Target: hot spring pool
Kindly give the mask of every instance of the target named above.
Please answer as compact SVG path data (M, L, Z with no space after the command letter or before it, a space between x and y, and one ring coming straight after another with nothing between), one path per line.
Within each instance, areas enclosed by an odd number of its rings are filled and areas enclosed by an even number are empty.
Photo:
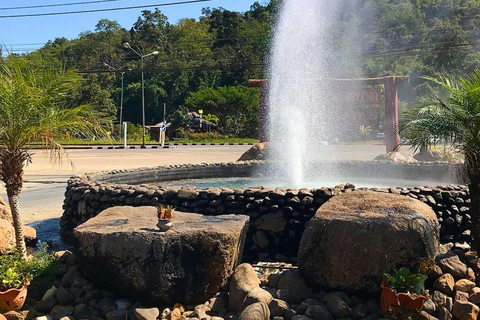
M274 188L292 188L285 183L286 182L266 180L265 178L245 177L234 177L230 178L191 179L168 181L162 181L162 185L169 187L191 186L200 188L219 187L224 187L234 189L245 189L251 187L260 186ZM358 188L364 187L371 188L409 187L424 186L428 185L435 186L442 184L437 181L396 179L382 179L360 178L355 178L348 181L329 180L317 181L308 181L300 188L306 188L311 189L325 187L323 186L333 187L340 184L348 183L352 183Z

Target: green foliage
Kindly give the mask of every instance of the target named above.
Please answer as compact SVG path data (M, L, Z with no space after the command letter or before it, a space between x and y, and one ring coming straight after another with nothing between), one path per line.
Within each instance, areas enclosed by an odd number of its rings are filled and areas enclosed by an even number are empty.
M64 71L51 67L41 69L20 58L11 57L0 64L0 139L6 149L13 150L22 148L33 139L43 138L46 146L52 151L57 152L59 148L54 139L56 134L62 134L68 131L72 133L80 133L87 136L94 136L103 133L95 112L87 105L72 108L69 100L71 92L77 89L80 83L80 78L71 70Z
M424 283L427 278L427 276L420 274L411 274L408 268L403 267L397 270L395 269L392 275L386 273L384 275L387 281L387 285L398 293L408 293L412 295L420 295L424 294L425 290Z
M215 89L211 88L206 89L196 92L190 94L186 101L186 105L189 109L194 110L203 109L205 113L213 113L217 114L219 119L218 128L223 134L241 137L248 137L252 138L258 136L258 91L253 89L242 86L235 86L233 87L220 87Z
M272 30L281 4L280 0L253 3L249 11L241 13L219 8L204 9L200 19L181 19L175 24L169 23L167 17L159 10L145 10L129 30L121 27L117 22L105 19L99 21L93 32L83 32L77 39L69 40L61 37L49 42L41 49L25 56L38 66L65 64L67 68L82 70L106 70L105 62L117 68L140 70L140 62L136 54L122 47L122 41L128 41L136 51L146 54L156 50L161 54L145 59L145 70L152 71L145 74L146 124L155 124L163 120L162 104L168 103L168 117L172 119L176 110L183 106L191 107L186 101L194 93L216 88L244 86L249 79L266 77L265 63L271 48ZM480 65L479 37L477 32L480 16L471 13L480 12L480 2L476 0L370 0L356 1L338 0L344 4L341 17L336 23L330 39L324 40L331 43L332 56L338 59L345 56L334 52L345 52L345 44L349 45L350 56L339 62L343 66L335 71L334 77L374 77L390 75L413 75L409 86L401 89L398 95L409 106L415 106L423 96L439 92L426 81L415 76L430 76L437 73L465 76ZM120 103L121 82L119 77L112 74L88 74L83 76L82 86L72 96L78 103L90 105L105 117L111 119L115 117ZM124 119L137 124L142 122L140 81L142 75L138 72L125 72ZM256 125L249 131L244 123L253 123L253 117L234 114L227 118L215 110L210 110L219 117L219 123L225 133L243 136L255 136ZM238 104L227 95L224 98L233 110Z
M219 121L219 120L218 116L208 113L210 114L204 115L203 114L203 119L205 119L205 120L215 124L216 125L218 125Z
M448 98L438 97L423 105L408 110L402 117L401 129L409 138L415 150L423 150L432 145L443 143L449 144L454 151L460 153L465 157L464 172L465 176L476 182L480 177L478 157L480 153L480 70L475 70L467 78L453 79L442 76L434 78L428 77L427 80L438 85L448 92Z
M44 248L34 255L25 260L21 259L20 253L15 253L11 255L4 255L0 256L0 291L4 291L12 288L19 289L31 282L34 284L43 284L54 279L58 269L57 263L53 256L47 253L46 246Z

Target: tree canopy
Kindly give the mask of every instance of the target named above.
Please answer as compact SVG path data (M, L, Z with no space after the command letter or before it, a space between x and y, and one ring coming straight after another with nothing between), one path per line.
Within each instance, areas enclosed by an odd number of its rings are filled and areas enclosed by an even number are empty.
M76 39L57 38L49 42L42 48L25 56L38 64L57 65L62 62L66 67L83 72L83 84L76 97L80 102L90 104L105 116L115 120L120 102L121 82L119 73L99 73L110 70L104 64L125 71L125 90L124 113L126 120L141 124L140 64L138 55L122 46L122 42L128 42L136 50L144 54L159 50L159 55L145 59L146 81L146 124L159 123L163 118L163 102L168 104L167 114L170 121L176 110L197 92L217 91L222 92L221 88L236 87L241 92L249 79L266 77L272 32L281 0L271 0L264 4L255 2L248 11L242 13L219 8L205 8L199 19L182 19L174 24L159 10L145 10L133 25L127 29L116 22L105 19L100 20L93 31L82 32ZM338 71L337 76L373 77L392 75L412 75L411 86L401 91L400 98L411 105L416 104L421 96L432 93L436 89L420 77L438 74L464 76L479 66L480 58L478 28L480 20L480 2L475 0L366 0L360 1L341 0L344 6L338 26L332 34L335 38L333 50L343 50L339 39L363 55L355 64L345 60L345 68ZM341 36L354 27L360 31L346 38ZM213 110L225 128L227 119Z

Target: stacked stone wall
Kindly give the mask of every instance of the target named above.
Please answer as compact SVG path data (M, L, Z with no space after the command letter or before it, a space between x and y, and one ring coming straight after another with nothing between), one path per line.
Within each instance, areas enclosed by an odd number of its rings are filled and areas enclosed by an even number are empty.
M294 189L254 187L245 189L178 187L165 187L153 182L133 186L134 181L163 181L185 175L191 178L211 177L248 176L253 173L260 163L256 161L224 164L174 166L128 170L121 170L104 173L87 174L81 177L72 177L68 182L64 204L64 213L61 219L62 236L67 239L71 237L74 228L107 208L118 206L172 205L178 211L198 213L206 215L243 214L250 216L250 224L244 254L244 261L277 261L296 262L299 243L306 225L321 205L337 194L353 191L356 187L350 184L314 189ZM443 243L454 242L458 247L467 246L471 240L470 231L471 224L469 191L466 185L441 185L413 188L370 188L374 191L399 194L415 198L431 206L436 213L441 226L441 239Z

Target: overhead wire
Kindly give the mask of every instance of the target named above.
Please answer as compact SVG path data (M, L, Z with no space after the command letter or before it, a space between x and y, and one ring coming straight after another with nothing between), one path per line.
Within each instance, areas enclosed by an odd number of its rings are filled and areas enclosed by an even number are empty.
M0 10L4 11L9 10L15 10L34 9L39 8L56 7L69 6L84 5L89 4L106 3L111 2L126 1L124 0L94 0L96 1L91 1L75 2L71 3L51 4L38 5L28 6L8 7L0 7Z
M122 7L112 8L96 9L86 10L70 11L60 12L38 13L27 14L7 15L1 15L0 19L11 18L35 17L46 16L66 15L77 14L91 13L102 12L116 11L125 10L138 9L156 7L160 7L180 5L208 2L214 1L216 0L188 0L186 1L178 1L169 3L165 3L146 5L136 6Z

